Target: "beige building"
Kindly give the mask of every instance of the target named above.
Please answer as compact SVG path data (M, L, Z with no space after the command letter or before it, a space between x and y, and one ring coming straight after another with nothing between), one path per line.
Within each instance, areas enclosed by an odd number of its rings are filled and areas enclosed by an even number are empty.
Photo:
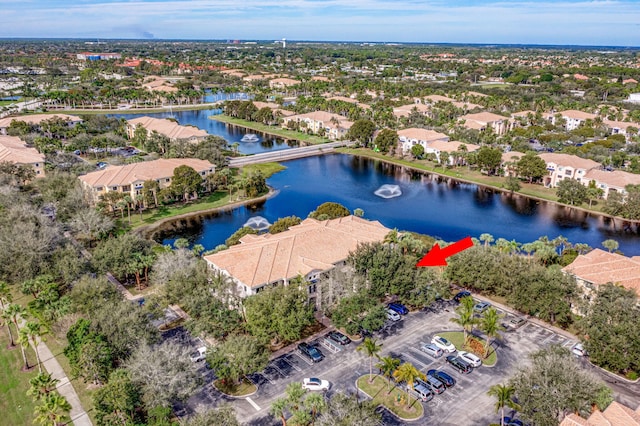
M31 114L29 115L0 118L0 135L6 135L9 127L14 120L24 122L38 127L42 121L49 120L53 118L59 118L68 122L70 128L83 121L80 117L66 114Z
M584 255L579 255L573 262L562 269L562 271L575 277L577 283L582 289L585 295L590 299L593 294L597 291L599 286L609 283L620 285L628 289L633 289L640 297L640 256L628 257L618 254L609 252L599 249L595 249Z
M315 291L313 283L325 273L337 266L344 265L349 253L357 249L359 244L383 241L390 230L376 221L370 221L353 216L349 216L336 219L321 221L309 218L283 232L276 234L246 235L240 239L240 243L220 252L203 257L211 270L219 271L233 279L237 286L239 297L246 297L257 293L267 286L280 285L287 285L290 280L300 276L310 283L310 297L314 297Z
M513 124L510 118L488 112L479 112L481 113L467 114L458 118L463 121L464 127L481 131L491 128L498 135L502 135L511 129Z
M478 145L454 141L435 140L429 143L424 152L428 154L431 153L435 154L437 161L440 162L441 153L445 152L449 155L448 164L453 165L462 165L466 162L456 154L461 151L472 152L476 151L481 147Z
M638 134L638 130L640 129L640 123L624 122L604 119L603 123L608 129L611 135L619 134L623 135L627 141L630 141L631 137ZM634 129L632 132L630 128Z
M324 131L325 136L332 140L336 140L343 139L347 134L353 123L341 115L329 113L324 111L316 111L311 113L292 115L287 117L283 117L282 127L287 129L290 122L295 122L299 124L304 123L299 130L303 131L306 129L309 132L317 134Z
M184 158L160 159L152 161L135 163L122 166L109 166L103 170L95 171L78 177L94 203L99 201L101 196L109 192L117 192L129 195L133 200L137 195L141 195L144 182L148 180L155 180L162 189L170 186L174 171L178 167L184 165L194 168L203 178L215 172L215 166L206 160Z
M572 413L566 416L560 424L560 426L640 426L640 407L634 410L614 400L604 411L596 410L586 419L576 414Z
M298 80L296 80L289 78L284 77L282 78L276 78L269 81L269 87L273 89L283 89L300 84L302 83Z
M45 167L44 169L45 156L41 154L34 148L27 147L23 141L17 137L12 136L0 135L0 162L9 162L14 164L18 164L31 166L34 170L37 178L45 177Z
M406 154L411 152L411 148L416 145L422 145L426 153L429 144L436 141L447 142L449 141L449 136L432 130L417 128L409 128L401 130L397 132L399 139L399 143L403 153Z
M625 187L628 185L640 185L640 175L617 170L613 171L608 171L600 169L590 169L581 181L586 186L588 186L592 180L596 187L603 190L603 198L607 200L609 193L614 192L621 193L624 197L627 193Z
M556 113L548 113L543 116L553 124L553 125L557 125L558 117L565 120L564 128L568 131L574 130L587 121L585 120L593 120L598 116L595 114L587 113L582 111L574 110L566 110Z
M575 155L556 153L543 153L539 155L546 163L549 175L544 178L543 182L546 187L556 187L559 182L564 179L573 179L584 184L584 180L587 172L593 169L601 168L601 164L595 161L588 159L584 159Z
M407 117L414 111L420 114L428 117L431 111L431 106L426 104L418 103L413 104L404 105L397 107L393 107L393 113L396 118Z
M204 139L208 136L207 132L192 126L183 126L171 120L166 119L162 119L144 116L127 121L127 134L131 140L134 136L137 126L140 126L147 130L147 135L151 135L154 131L169 138L170 140L174 141L179 139L183 139L194 142Z

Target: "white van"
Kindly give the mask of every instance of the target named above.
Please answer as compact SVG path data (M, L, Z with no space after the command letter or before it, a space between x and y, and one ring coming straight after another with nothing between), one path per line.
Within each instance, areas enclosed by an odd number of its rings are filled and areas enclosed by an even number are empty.
M386 312L387 318L390 320L395 321L399 321L401 318L401 316L396 312L390 309L387 309Z
M413 390L409 390L409 392L419 399L424 402L430 401L433 397L434 396L430 389L429 389L421 384L414 384L414 386Z

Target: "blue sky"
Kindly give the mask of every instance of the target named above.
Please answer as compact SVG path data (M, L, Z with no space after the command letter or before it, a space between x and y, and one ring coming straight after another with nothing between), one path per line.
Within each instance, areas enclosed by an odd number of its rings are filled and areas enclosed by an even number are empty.
M269 39L352 41L397 42L508 43L640 46L640 0L600 1L550 0L508 1L494 0L228 0L0 0L0 37L140 38L219 39Z

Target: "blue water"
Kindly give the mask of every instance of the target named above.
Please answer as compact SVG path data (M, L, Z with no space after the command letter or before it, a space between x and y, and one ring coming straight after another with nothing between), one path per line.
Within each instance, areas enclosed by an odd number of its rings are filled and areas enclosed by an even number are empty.
M239 143L238 150L244 154L253 154L288 149L293 146L297 146L296 141L289 144L282 139L255 131L209 119L208 116L215 115L222 113L221 109L211 108L213 109L190 111L166 111L158 113L120 113L111 115L120 118L131 119L143 116L147 116L159 118L175 118L181 125L192 125L206 131L210 134L222 137L231 145L236 142ZM205 96L205 102L213 102L226 99L247 99L246 94L219 94L210 94ZM258 142L242 142L243 135L253 133L257 134L260 138Z
M268 184L279 192L276 196L256 206L244 207L203 218L181 221L186 227L172 235L161 236L163 244L170 244L179 236L210 249L220 244L252 217L261 216L272 222L281 217L295 215L304 218L321 203L329 201L341 203L352 211L357 208L363 209L367 219L380 221L386 227L413 231L438 237L446 241L455 241L467 236L478 237L483 233L524 243L536 240L542 235L552 239L562 234L573 243L586 243L593 247L601 247L601 242L612 237L619 242L621 251L627 255L640 255L640 238L637 233L620 231L621 225L574 210L549 203L530 200L524 197L492 192L472 184L461 184L434 176L412 172L400 167L352 156L336 154L300 159L283 163L287 169L268 178ZM373 194L384 184L399 185L402 195L387 200Z

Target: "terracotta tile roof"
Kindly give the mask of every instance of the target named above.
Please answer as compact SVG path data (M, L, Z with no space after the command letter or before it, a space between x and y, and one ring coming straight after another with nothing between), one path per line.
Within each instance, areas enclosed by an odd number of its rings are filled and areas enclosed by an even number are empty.
M370 221L353 216L324 221L318 221L310 218L284 232L276 234L248 235L242 238L241 243L228 249L205 257L206 261L227 272L246 286L255 287L280 280L293 278L299 275L305 276L315 270L321 271L331 269L334 264L347 258L349 253L357 248L361 243L382 241L390 230L376 221Z
M186 158L177 158L173 159L161 159L150 161L142 162L121 166L110 166L104 169L86 174L78 177L81 181L93 188L129 185L133 183L172 177L175 168L183 165L187 165L199 172L214 169L214 165L205 160Z
M635 411L626 406L614 401L602 412L596 409L587 420L576 414L570 414L566 416L560 424L560 426L640 426L640 415L639 413L640 407Z
M572 414L567 415L560 424L559 426L590 426L589 422L585 419L576 414L570 413Z
M269 83L270 87L277 86L293 86L297 85L301 83L300 81L289 78L288 78L282 77L284 78L278 78L270 80Z
M625 132L628 127L635 127L636 129L640 128L640 123L626 122L603 119L603 124L604 124L610 128L624 129L625 130Z
M23 141L17 137L11 136L0 135L0 162L9 162L17 164L26 164L43 163L45 158L44 155L40 154L36 149L27 147Z
M574 155L558 153L543 153L538 155L547 163L551 163L558 166L569 167L576 169L580 169L589 170L594 168L601 167L601 164L595 161L588 159L584 159L580 157Z
M173 121L166 119L162 119L145 116L129 120L128 123L135 128L139 124L141 125L150 132L155 131L168 137L171 140L180 139L203 138L209 136L206 131L190 126L182 126Z
M603 285L610 282L621 285L628 289L634 289L640 296L640 261L614 253L610 253L599 249L595 249L584 255L579 255L573 262L562 269L563 271L574 275L578 278L587 281L596 285Z
M342 96L333 96L326 99L329 100L334 100L341 101L349 103L354 104L364 109L370 109L371 107L367 104L361 103L356 99L348 97Z
M534 111L529 110L526 110L517 112L511 114L511 117L525 117L525 118L530 114L534 116L536 115L536 112Z
M419 112L423 113L431 111L431 106L423 104L409 104L393 108L393 114L399 117L409 116L414 109Z
M560 111L559 113L562 117L566 117L578 120L596 119L597 115L581 111L575 110L563 110L565 111Z
M454 99L440 95L429 95L424 98L434 103L439 102L453 102L456 100Z
M267 102L253 101L253 104L259 109L266 107L268 107L272 109L277 109L282 107L279 104L271 102Z
M508 162L518 161L521 157L525 155L524 153L515 151L511 151L502 154L502 161L503 163Z
M449 153L458 151L460 146L465 145L467 149L467 152L472 152L477 150L481 147L478 145L456 141L448 141L436 140L428 143L428 148L432 148L442 152L449 152Z
M497 121L506 121L510 119L507 117L485 111L485 112L464 115L458 118L460 119L470 121L474 121L478 123L483 123L485 124Z
M609 171L597 169L592 169L585 174L584 178L594 180L598 182L603 183L610 187L625 188L626 185L640 185L640 175L618 170L613 171Z
M20 121L36 125L41 123L42 121L51 119L54 117L56 117L73 122L79 122L83 120L79 117L75 116L66 114L32 114L22 116L8 117L0 119L0 128L9 127L13 120Z
M340 115L331 113L324 111L309 112L311 113L300 114L289 117L290 118L308 119L324 123L325 124L330 123L331 119L335 118L339 121L347 121L347 119Z
M425 141L428 142L438 140L448 139L449 137L446 135L432 130L417 128L409 128L397 131L398 136L402 139Z

